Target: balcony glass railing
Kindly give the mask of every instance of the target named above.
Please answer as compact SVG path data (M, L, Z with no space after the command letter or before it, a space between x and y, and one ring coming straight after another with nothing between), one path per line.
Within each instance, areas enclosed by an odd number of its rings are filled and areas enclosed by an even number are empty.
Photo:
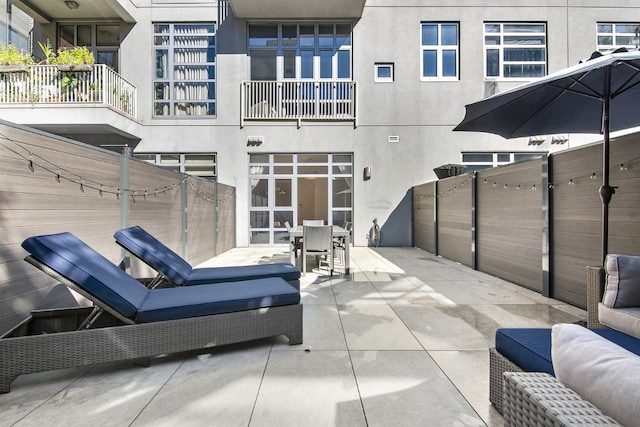
M343 121L356 121L356 82L340 80L314 80L312 81L244 81L242 85L242 120L312 120Z
M97 103L109 106L132 117L136 117L136 87L123 78L111 68L102 64L77 66L74 70L55 65L37 65L0 70L0 104L44 104L59 103L68 104Z

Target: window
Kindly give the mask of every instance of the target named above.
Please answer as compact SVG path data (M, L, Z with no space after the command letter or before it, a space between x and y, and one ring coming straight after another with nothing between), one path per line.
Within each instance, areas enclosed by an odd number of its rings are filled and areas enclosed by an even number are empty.
M16 47L18 50L29 51L30 18L27 14L23 12L17 7L7 2L0 2L0 44L5 46L10 44Z
M351 79L352 75L351 44L351 24L251 24L248 30L248 54L250 58L250 80L257 80L316 79Z
M422 80L443 79L455 80L458 79L459 49L458 23L438 23L426 22L421 24L421 58Z
M165 153L161 154L143 153L135 153L134 156L136 159L155 164L159 166L167 168L177 172L198 176L204 178L215 180L217 173L216 153Z
M394 63L376 63L374 67L374 82L394 82Z
M177 117L216 116L216 46L215 23L202 23L200 24L154 24L155 65L154 86L154 117Z
M525 79L544 76L547 71L546 54L546 24L542 23L484 23L485 76L486 79Z
M65 24L58 25L58 49L72 48L76 46L86 46L94 55L96 64L105 64L117 71L119 67L120 27L118 23L82 24Z
M506 164L533 159L545 154L541 152L508 153L475 152L466 152L462 154L462 164L468 167L467 168L466 172L470 172L487 169Z
M597 23L597 50L603 52L609 52L621 47L632 48L638 48L640 45L640 23Z

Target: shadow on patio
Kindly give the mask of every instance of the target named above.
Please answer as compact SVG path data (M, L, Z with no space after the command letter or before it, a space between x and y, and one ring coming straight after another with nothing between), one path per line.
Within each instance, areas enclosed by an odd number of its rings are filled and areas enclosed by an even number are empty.
M20 376L12 385L11 393L0 396L3 415L1 425L40 425L45 420L52 424L69 426L96 423L107 425L335 426L442 425L502 425L502 419L488 401L488 348L493 346L494 332L499 327L543 327L562 322L571 323L586 319L585 311L447 260L414 248L352 248L350 277L308 274L300 279L304 313L304 344L290 347L283 337L157 358L148 369L124 362ZM287 248L234 248L201 266L252 264L288 260Z

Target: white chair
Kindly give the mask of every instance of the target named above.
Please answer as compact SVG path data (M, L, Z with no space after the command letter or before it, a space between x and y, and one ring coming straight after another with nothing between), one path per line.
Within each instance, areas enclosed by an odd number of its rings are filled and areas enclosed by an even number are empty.
M333 274L334 266L334 261L333 226L303 226L302 256L303 260L303 273L306 273L307 255L308 253L312 253L318 256L321 254L326 254L331 276ZM320 262L317 263L320 267Z
M324 220L303 220L303 225L312 226L323 226L324 224Z

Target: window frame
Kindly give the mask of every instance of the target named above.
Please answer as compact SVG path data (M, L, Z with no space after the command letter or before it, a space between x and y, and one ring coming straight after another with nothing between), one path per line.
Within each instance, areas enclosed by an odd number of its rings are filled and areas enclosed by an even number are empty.
M422 21L420 24L420 77L421 81L458 81L460 78L460 21ZM436 55L436 76L424 76L424 69L425 63L424 56L426 51L435 51ZM454 51L456 57L455 66L455 76L444 76L444 53ZM443 44L442 39L442 27L449 25L455 25L456 29L456 41L455 45L447 44ZM423 33L425 25L435 25L437 28L437 44L423 44Z
M516 21L503 22L493 21L485 21L483 24L483 72L485 81L507 80L508 81L529 81L532 79L542 77L548 74L548 22ZM505 50L512 49L522 49L524 48L542 50L543 54L543 60L505 60ZM541 75L529 76L505 76L505 65L543 65L543 70ZM543 45L535 44L519 44L515 45L505 44L505 38L521 36L522 34L533 36L542 36L544 41ZM498 75L488 75L488 55L489 51L498 51ZM518 32L505 30L505 26L539 26L541 24L544 28L544 32L536 32L532 31L528 32L522 31ZM498 37L500 43L496 44L486 44L489 37ZM492 32L488 31L488 26L499 26L500 30L497 32Z
M600 52L605 53L609 53L619 48L638 49L640 46L640 22L602 22L598 21L596 24L596 49ZM617 29L623 26L635 26L635 32L631 33L622 31L618 32ZM627 44L622 44L618 43L618 37L629 37L631 42L635 41L637 43ZM612 37L612 44L601 44L601 37ZM600 31L600 27L610 25L612 29L611 32Z
M379 63L374 63L374 82L379 83L393 83L395 79L394 63L389 62ZM379 71L384 68L389 68L390 73L390 77L381 77Z
M96 64L107 64L117 72L119 72L120 56L120 44L116 45L102 45L98 43L99 35L98 27L118 27L118 37L120 37L120 23L114 21L96 22L85 22L81 23L75 22L61 21L56 24L56 49L69 49L76 46L85 46L91 51L94 56ZM78 40L78 35L79 27L90 27L90 36L91 44L81 43ZM73 41L63 40L62 31L63 27L73 28ZM114 54L113 63L101 62L101 56L104 53L110 53Z
M217 33L218 27L216 21L196 22L164 22L153 22L152 42L154 62L152 84L152 119L157 120L193 120L212 119L217 117ZM206 49L207 61L201 61L197 56L191 61L187 60L189 49L199 49L201 55L203 50L199 46L179 45L175 43L175 38L181 38L196 37L203 37L214 40L208 43ZM195 106L197 110L202 103L205 107L205 112L212 108L214 113L196 114L176 114L176 107L183 103L186 111ZM202 78L188 78L189 66L196 68L190 71L197 74L197 67L203 67L212 68L212 77ZM176 31L177 26L187 27L191 26L195 27L200 26L208 31L192 33L181 33ZM162 64L166 69L166 76L159 76L160 71L159 56L163 51L166 56L166 63ZM205 89L208 96L210 96L209 85L213 86L212 97L187 96L191 94L201 92ZM176 61L176 50L183 50L184 60L180 62ZM168 114L157 114L157 107L162 108L166 105L169 109ZM176 66L182 66L183 78L178 78ZM182 93L183 99L176 91L176 87L181 85L185 88ZM168 27L167 33L162 31L162 27ZM194 90L187 90L191 83ZM166 44L160 43L163 39L167 40ZM165 96L157 96L160 92ZM213 27L210 32L207 27Z
M133 157L137 160L153 164L160 167L172 170L181 173L196 176L214 181L217 180L218 168L218 154L215 152L185 152L181 153L171 152L134 152ZM196 174L191 171L194 167L203 168L210 168L212 173L204 175ZM205 158L211 156L213 160L205 160L197 161L201 158Z
M467 166L467 173L480 170L489 169L503 165L514 163L520 161L525 161L549 153L546 151L536 151L504 152L474 151L469 151L465 152L461 152L461 164ZM482 161L465 161L465 155L475 156L474 155L490 156L492 160ZM504 157L508 156L508 160Z
M331 22L303 23L299 24L282 22L265 24L257 23L247 23L247 56L251 70L252 51L265 50L274 50L276 54L276 81L334 80L353 81L353 24L343 22ZM251 29L260 26L274 26L278 29L276 39L270 44L261 45L252 43ZM285 56L286 51L290 52L295 51L295 56L292 63L295 67L292 77L286 69ZM283 27L295 27L296 34L295 40L284 35ZM348 43L341 43L346 37L339 31L341 26L349 26ZM348 76L339 75L344 71L344 65L345 51L348 55ZM322 62L321 54L331 51L331 62ZM327 44L329 34L321 31L329 26L332 28L331 43ZM322 72L326 73L328 69L329 64L331 71L331 77L322 77ZM308 62L310 54L311 63ZM313 36L309 31L313 30ZM251 74L247 77L251 80Z

